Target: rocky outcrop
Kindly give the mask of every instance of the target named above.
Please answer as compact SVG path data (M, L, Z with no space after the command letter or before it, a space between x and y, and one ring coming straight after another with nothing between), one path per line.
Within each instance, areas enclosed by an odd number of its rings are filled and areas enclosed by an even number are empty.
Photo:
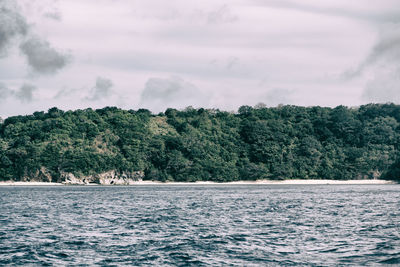
M71 173L65 172L61 172L60 175L62 183L66 184L70 184L79 185L89 184L89 181L86 179L82 177L80 178L75 177L75 175Z
M71 173L63 172L59 173L64 184L77 185L93 184L108 185L128 185L136 183L134 182L142 181L144 176L144 172L140 171L130 172L118 172L114 170L102 173L86 176L77 177Z

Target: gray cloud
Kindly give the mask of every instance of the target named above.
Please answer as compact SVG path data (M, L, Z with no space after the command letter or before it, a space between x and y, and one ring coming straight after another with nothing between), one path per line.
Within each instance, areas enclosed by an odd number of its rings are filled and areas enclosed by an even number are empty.
M266 93L264 102L269 106L276 106L280 104L290 104L291 102L291 96L293 93L293 91L287 89L279 88L273 88Z
M364 71L369 67L375 64L383 63L383 64L387 63L391 63L400 64L400 24L398 25L394 25L382 32L379 40L375 45L370 53L362 64L358 68L355 73L360 75Z
M43 74L52 74L63 68L68 63L70 56L59 52L50 45L48 41L41 39L33 33L33 28L29 26L16 0L0 0L0 56L7 57L7 52L9 47L20 44L19 47L23 55L26 56L29 65L36 73ZM43 15L54 19L60 19L60 13L58 13L53 10L53 12L47 12ZM27 5L25 4L21 3L23 7ZM18 40L17 37L21 37Z
M166 79L162 78L151 78L146 82L145 87L141 95L140 106L155 111L163 111L167 108L183 108L189 106L207 106L208 102L208 97L203 93L193 84L185 81L179 77L174 76Z
M370 2L366 5L363 0L345 1L264 0L236 1L208 0L195 2L182 0L114 1L111 6L109 1L58 1L57 5L48 5L52 0L0 0L0 7L4 1L18 3L21 11L16 11L29 24L26 35L18 32L8 39L10 56L0 60L0 78L9 88L16 90L26 81L27 58L24 53L14 53L22 41L42 33L49 37L50 48L69 48L74 50L74 66L58 70L59 75L40 77L33 82L40 90L33 92L33 105L15 105L15 94L0 104L0 114L12 115L30 112L53 103L68 109L106 105L122 105L118 97L122 94L128 108L138 107L139 102L150 109L165 110L166 107L209 106L232 110L243 104L254 104L261 101L271 105L288 102L299 105L358 105L364 103L360 95L365 86L364 98L381 101L396 97L395 89L382 89L396 87L395 61L400 61L396 54L396 28L390 33L383 33L376 45L372 43L378 29L384 28L400 19L398 0L386 0ZM112 77L113 86L104 98L95 85L96 77L89 74L104 73L105 77ZM361 64L362 75L351 81L337 79L338 74L349 67L350 63L356 69ZM57 9L62 15L62 24L51 21L57 18ZM387 67L389 61L392 67L388 73L375 70ZM274 88L293 88L293 93L288 96L283 90ZM104 43L104 36L112 36L106 45L95 45ZM184 78L167 78L172 73ZM266 77L265 81L258 85L258 81ZM3 21L0 26L5 31ZM186 91L193 92L185 96Z
M50 12L46 12L42 15L46 18L51 19L57 21L61 21L62 16L60 12L58 11L48 11Z
M29 64L35 72L42 74L52 74L65 67L69 61L70 56L66 54L62 54L52 47L50 45L48 41L40 39L39 37L32 37L20 44L20 48L23 54L26 55Z
M231 23L236 21L239 19L238 16L233 14L230 9L227 5L223 5L223 6L214 11L208 13L207 20L208 23L212 24L227 23Z
M400 65L399 67L383 68L375 70L375 77L368 81L363 92L362 98L367 101L382 103L389 102L400 103Z
M354 8L350 5L332 5L334 6L326 5L322 5L316 1L317 5L309 2L304 1L288 0L254 0L261 5L275 8L290 9L303 12L310 13L339 17L362 20L367 21L374 23L389 23L393 22L395 23L400 22L400 8L393 8L393 3L384 3L382 0L381 6L385 8L385 4L388 10L384 12L380 12L379 10L373 8L369 9L370 10L361 8L365 3L354 4Z
M382 31L377 42L373 47L363 62L354 70L349 71L344 74L344 78L351 79L367 74L369 78L364 88L362 95L363 100L382 103L387 102L393 102L400 103L400 24L392 24L390 25L386 25L385 29Z
M226 69L230 70L236 65L239 63L239 59L236 57L230 57L228 60L228 62L226 66Z
M76 93L80 91L82 89L75 89L63 88L59 90L58 91L54 97L52 98L55 99L59 99L71 96Z
M113 86L113 82L109 79L101 77L97 77L95 87L93 88L90 96L85 99L92 101L93 101L102 99L110 95L111 91L111 89Z
M0 103L3 100L7 99L7 98L13 94L13 91L9 89L4 84L0 83Z
M4 0L0 0L0 56L4 56L8 47L13 39L18 36L25 36L28 32L28 25L25 19L21 15L18 11L17 7L14 2Z
M352 70L348 70L341 75L345 79L352 79L357 77L361 75L365 72L369 70L373 69L379 65L385 65L392 64L400 66L400 24L393 24L388 27L382 31L377 42L363 61L356 68Z
M231 23L235 22L239 20L239 16L233 13L228 5L220 5L209 8L204 7L196 8L190 7L190 4L185 7L185 4L174 7L174 3L170 4L167 4L161 8L151 8L143 13L136 11L132 12L140 18L149 20L154 19L163 21L167 22L183 20L189 23L194 23L198 22L208 24L218 24Z
M23 84L19 89L19 90L15 92L15 97L21 101L22 102L31 102L33 99L33 92L37 89L36 86L29 84Z

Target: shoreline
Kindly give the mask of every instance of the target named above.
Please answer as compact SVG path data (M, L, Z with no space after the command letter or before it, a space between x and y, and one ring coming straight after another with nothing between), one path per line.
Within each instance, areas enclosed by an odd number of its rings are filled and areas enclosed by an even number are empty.
M85 186L126 186L157 185L378 185L393 184L397 184L397 182L392 180L375 180L371 179L367 180L336 180L310 179L306 180L296 179L289 180L268 180L246 181L222 182L221 183L210 181L186 182L170 182L148 181L142 181L134 182L128 185L110 185L92 184L82 185ZM0 182L0 186L79 186L79 185L59 183L45 182L27 182L7 181L3 181L5 182Z

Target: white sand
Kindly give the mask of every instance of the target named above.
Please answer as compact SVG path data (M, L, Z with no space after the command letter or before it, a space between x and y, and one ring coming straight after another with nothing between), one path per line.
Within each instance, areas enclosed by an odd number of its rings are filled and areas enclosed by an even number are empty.
M0 186L55 186L64 185L60 183L44 182L24 182L8 181L0 182Z
M259 184L270 185L323 185L327 184L334 185L367 185L392 184L396 184L396 181L384 180L321 180L309 180L293 179L291 180L283 180L279 181L271 180L245 181L228 182L220 183L208 181L204 182L203 181L195 182L164 182L166 183L155 181L140 181L132 183L133 186L138 185L255 185ZM8 181L4 182L0 182L0 186L60 186L65 184L60 183L40 182L19 182ZM89 185L95 185L94 183Z
M145 181L135 182L134 185L255 185L259 184L274 185L323 185L328 184L349 185L360 184L358 185L379 184L396 184L396 181L382 180L325 180L319 179L321 180L309 180L294 179L290 180L283 180L279 181L271 180L246 181L225 182L220 183L208 181L190 182L167 182L165 183L153 181Z

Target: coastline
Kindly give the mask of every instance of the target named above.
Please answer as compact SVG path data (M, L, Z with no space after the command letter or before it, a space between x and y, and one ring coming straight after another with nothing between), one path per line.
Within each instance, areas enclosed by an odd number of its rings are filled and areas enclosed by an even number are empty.
M65 185L61 183L45 182L29 182L11 181L1 181L0 184L0 186L60 186Z
M376 180L372 179L366 180L329 180L317 179L313 180L311 179L307 180L297 179L289 179L287 180L265 180L249 181L245 181L221 182L221 183L210 181L186 182L164 182L166 183L155 181L143 181L135 183L134 185L327 185L325 184L333 185L337 184L338 185L370 185L393 184L398 184L394 181L390 180Z
M210 181L186 182L170 182L148 181L142 181L134 182L128 186L155 185L378 185L393 184L397 184L397 181L387 180L372 180L374 179L366 180L330 180L316 179L314 180L310 179L306 180L298 179L291 179L289 180L268 180L246 181L223 182L221 183ZM24 182L8 181L0 182L0 186L76 186L62 183L42 182ZM84 186L95 186L99 184L88 184ZM109 186L115 186L113 185L106 185ZM101 186L106 186L104 185L98 185Z

